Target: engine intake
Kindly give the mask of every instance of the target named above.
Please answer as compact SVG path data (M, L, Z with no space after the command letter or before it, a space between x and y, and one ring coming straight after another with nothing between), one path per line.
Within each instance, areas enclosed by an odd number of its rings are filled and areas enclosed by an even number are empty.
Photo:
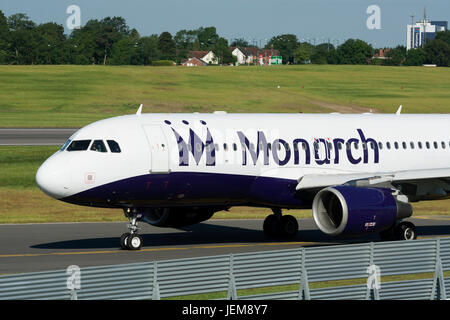
M349 186L338 186L324 189L318 192L313 201L313 216L316 224L323 233L334 236L343 234L348 235L358 235L379 232L387 229L394 224L396 220L406 218L412 216L412 210L411 204L399 201L392 195L391 189L385 188L368 188Z

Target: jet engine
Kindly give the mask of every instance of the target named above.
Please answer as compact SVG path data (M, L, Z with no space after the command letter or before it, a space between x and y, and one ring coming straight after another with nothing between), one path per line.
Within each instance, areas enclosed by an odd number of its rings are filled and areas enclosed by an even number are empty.
M341 235L358 235L379 232L383 231L392 227L397 220L406 218L411 216L413 211L410 204L397 200L390 188L369 188L350 186L338 186L326 188L318 192L313 201L313 215L315 222L321 231L326 234L334 236Z

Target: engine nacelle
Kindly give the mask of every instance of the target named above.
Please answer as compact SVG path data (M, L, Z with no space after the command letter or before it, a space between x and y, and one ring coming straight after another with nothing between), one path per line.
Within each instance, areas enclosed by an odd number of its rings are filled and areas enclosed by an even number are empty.
M315 222L321 231L329 235L336 236L341 234L346 235L358 235L379 232L388 229L394 224L396 220L406 218L411 216L413 211L411 205L407 203L399 201L392 195L391 189L385 188L369 188L349 186L338 186L326 188L318 192L313 201L313 215Z
M160 227L179 227L186 226L202 222L207 220L212 217L216 211L210 208L147 208L139 210L143 213L141 220L152 225Z

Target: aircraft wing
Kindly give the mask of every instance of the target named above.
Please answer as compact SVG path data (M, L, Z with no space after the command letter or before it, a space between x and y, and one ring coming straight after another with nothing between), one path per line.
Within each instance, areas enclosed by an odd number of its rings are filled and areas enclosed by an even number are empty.
M414 170L379 173L354 173L332 174L306 174L299 178L296 190L314 189L346 184L361 186L369 186L384 183L404 183L410 181L438 179L450 180L450 168L444 168L440 169Z

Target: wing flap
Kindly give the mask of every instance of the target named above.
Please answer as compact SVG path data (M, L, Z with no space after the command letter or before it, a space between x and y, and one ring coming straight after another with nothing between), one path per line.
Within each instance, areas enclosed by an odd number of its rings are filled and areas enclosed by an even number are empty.
M307 174L298 179L298 183L295 190L301 190L318 188L346 184L353 182L364 181L366 185L372 185L387 182L403 182L415 180L434 179L450 179L450 168L444 168L442 169L414 170L394 172L376 173L355 173L333 174Z

